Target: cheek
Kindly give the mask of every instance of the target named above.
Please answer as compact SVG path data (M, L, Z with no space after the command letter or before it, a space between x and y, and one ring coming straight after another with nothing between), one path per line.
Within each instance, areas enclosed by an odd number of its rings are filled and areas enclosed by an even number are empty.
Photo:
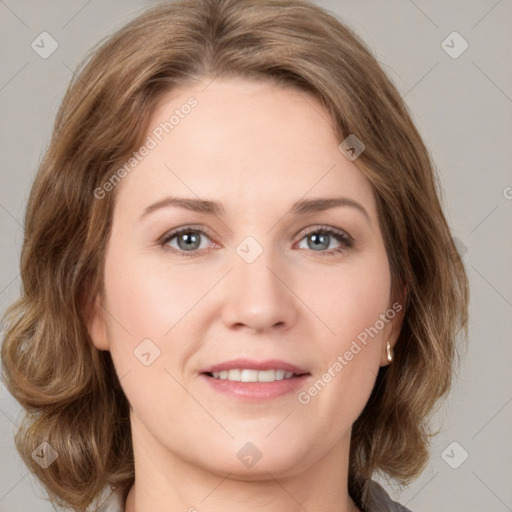
M318 302L316 306L319 312L323 312L322 318L332 331L329 339L336 340L331 349L343 348L353 340L359 338L362 342L370 329L374 336L368 338L376 340L377 336L372 328L377 323L381 335L382 326L379 320L381 314L385 314L389 306L390 288L391 282L387 258L385 253L376 252L371 255L361 259L354 265L340 266L340 270L332 271L321 280L325 291L323 298L318 291L311 291L309 297L315 296Z
M113 253L109 265L106 265L106 287L109 291L107 298L112 308L112 313L119 322L134 336L163 338L165 334L187 314L191 312L200 297L206 293L214 281L213 277L200 279L198 275L178 265L153 265L145 260L144 256L118 257Z
M307 390L307 395L303 395L304 403L309 399L318 401L316 407L324 408L325 421L334 420L343 424L349 418L352 423L362 411L371 393L379 370L383 338L385 334L385 326L380 317L388 311L390 291L390 276L387 258L384 252L361 260L358 264L330 274L328 279L321 279L328 291L323 298L316 292L318 303L312 307L323 313L322 319L334 333L329 332L323 341L319 338L318 347L321 354L322 367L319 371L320 375L313 389ZM316 392L318 398L314 398Z
M109 315L108 330L112 356L118 375L125 375L130 372L130 381L146 382L150 387L155 381L166 369L182 367L187 358L195 349L201 337L197 331L201 328L201 315L205 314L199 299L206 295L218 278L213 272L199 276L199 272L187 271L184 266L163 264L159 265L148 265L147 257L127 251L118 250L110 253L105 264L105 282L107 307ZM138 389L131 391L136 394Z
M213 308L222 308L222 303L215 298L216 290L211 290L224 270L215 271L211 266L203 272L199 266L186 267L189 264L149 264L145 255L133 255L118 242L117 247L122 249L110 253L105 265L105 281L109 311L115 322L111 322L125 344L129 343L133 348L145 338L150 338L163 348L173 333L181 332L192 324L197 329L201 329L201 319L211 319L211 311L205 308L207 303ZM323 350L330 359L352 341L372 326L387 309L390 290L390 278L387 257L383 249L353 258L336 266L312 265L308 271L297 273L290 284L302 301L298 301L292 296L288 297L303 314L299 315L298 322L317 330L324 330L326 335L314 337L330 341ZM308 322L312 312L317 316L317 320ZM200 298L210 295L201 305ZM223 301L229 301L229 296L224 296ZM119 338L113 334L113 340ZM284 293L283 300L288 296Z
M316 280L317 284L323 284L326 291L322 296L316 288L311 290L309 304L330 329L325 337L318 336L318 352L321 362L317 374L317 379L299 397L299 402L312 410L320 423L327 424L348 425L354 422L363 410L373 389L380 364L382 341L385 331L381 315L385 315L389 308L390 276L387 264L387 258L376 257L367 259L360 265L355 265L346 271L340 270ZM334 437L338 435L339 431L333 431L327 435Z

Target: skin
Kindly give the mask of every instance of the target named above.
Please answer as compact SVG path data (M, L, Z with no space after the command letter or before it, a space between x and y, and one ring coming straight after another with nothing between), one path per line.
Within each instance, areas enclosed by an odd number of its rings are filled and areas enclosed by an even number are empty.
M105 287L88 325L93 344L100 350L109 350L130 406L136 477L126 503L126 512L198 511L203 512L320 510L342 512L358 510L347 491L348 461L351 427L368 401L380 366L387 365L386 342L395 343L401 327L401 315L388 322L308 404L299 403L296 392L265 402L253 403L236 400L211 389L198 374L206 366L235 358L282 359L307 369L312 374L303 389L308 389L351 345L354 339L392 306L390 270L371 185L359 169L341 153L329 114L313 96L264 81L218 78L212 82L168 92L150 118L150 131L167 119L193 95L199 103L118 185L111 235L108 242L104 269ZM146 207L170 195L220 201L227 212L221 217L174 207L160 208L140 219ZM364 207L368 217L355 207L343 206L304 215L285 214L296 200L339 196L350 198ZM180 236L166 243L182 255L168 251L157 241L172 229L188 225L204 227L207 232L191 252ZM313 242L319 224L341 229L355 240L350 248L331 235L319 249ZM240 257L235 248L249 235L264 249L252 264ZM149 337L161 354L147 367L133 353L139 344ZM249 441L263 454L256 464L247 468L236 454Z

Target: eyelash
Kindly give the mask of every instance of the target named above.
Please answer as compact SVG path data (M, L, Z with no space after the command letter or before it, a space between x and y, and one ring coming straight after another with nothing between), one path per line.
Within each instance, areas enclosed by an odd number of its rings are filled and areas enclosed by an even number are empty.
M309 231L300 233L300 241L305 237L314 234L324 234L331 235L342 244L335 249L320 251L310 251L317 252L322 256L334 256L338 253L342 253L346 250L352 248L354 244L352 237L343 231L330 226L320 225ZM200 233L210 238L209 233L203 228L199 226L185 226L174 230L164 235L158 242L166 251L185 257L194 257L205 251L209 252L211 248L199 250L185 251L173 248L166 245L174 238L184 233Z

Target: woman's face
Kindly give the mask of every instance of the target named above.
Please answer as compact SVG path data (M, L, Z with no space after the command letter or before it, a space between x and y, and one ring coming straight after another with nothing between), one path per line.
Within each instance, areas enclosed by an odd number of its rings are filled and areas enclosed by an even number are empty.
M139 163L120 175L111 234L107 248L104 272L105 292L88 328L96 348L109 350L131 408L132 432L140 454L159 464L178 459L223 475L292 475L321 462L347 460L351 428L368 400L380 366L386 364L386 340L394 344L399 330L399 306L390 297L390 272L372 189L364 175L341 151L327 111L314 97L265 82L218 78L209 85L177 89L164 98L150 120L146 150L139 150ZM204 372L241 358L216 378ZM299 377L283 378L293 365ZM337 199L336 206L326 207L320 200ZM236 382L236 378L267 380L269 382ZM171 233L185 227L180 236Z

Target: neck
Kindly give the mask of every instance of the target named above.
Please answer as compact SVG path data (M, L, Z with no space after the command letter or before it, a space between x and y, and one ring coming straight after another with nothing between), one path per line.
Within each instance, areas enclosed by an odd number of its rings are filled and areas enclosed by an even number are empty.
M181 510L189 512L238 512L241 508L248 512L274 512L282 510L289 512L303 512L307 510L322 510L326 512L361 512L348 493L348 455L350 434L320 460L308 464L301 460L297 465L301 470L280 469L280 466L260 466L260 471L245 476L229 470L216 472L163 449L152 437L137 435L137 425L132 427L135 463L135 482L128 492L124 512L167 512L171 510Z
M231 495L228 502L221 503L221 498L216 498L217 508L211 508L205 509L203 504L199 504L200 509L193 506L180 509L189 512L197 512L204 510L210 512L233 510L239 511L242 503L245 510L258 511L273 511L283 510L283 504L283 500L270 495L261 494L265 499L254 500L254 494L260 486L255 487L253 482L249 494L240 499L234 499ZM124 512L146 512L151 507L156 507L156 497L151 498L149 495L144 496L144 491L137 492L135 484L133 484L128 493L125 504ZM338 502L332 504L332 508L322 510L331 510L334 512L362 512L347 494L347 498ZM290 495L284 501L287 505L286 510L292 512L298 511L311 510L311 505L309 502L305 505L301 505L294 497ZM151 510L165 510L174 509L175 505L165 505L160 508ZM248 503L253 503L254 507L250 509L246 508ZM283 494L287 494L286 490L282 489ZM205 500L194 500L200 503ZM261 492L266 492L264 488ZM221 483L225 483L224 479Z

